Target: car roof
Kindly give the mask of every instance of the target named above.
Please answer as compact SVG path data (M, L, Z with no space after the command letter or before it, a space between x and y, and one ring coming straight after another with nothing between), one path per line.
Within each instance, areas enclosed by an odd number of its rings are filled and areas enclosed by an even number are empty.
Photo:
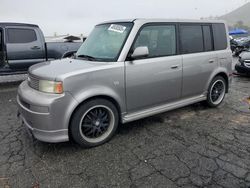
M165 23L163 22L170 23L225 23L225 21L223 20L205 20L185 19L167 19L155 18L151 19L143 18L138 18L134 19L129 19L115 20L107 21L100 24L108 23L112 23L127 22L133 22L141 24L152 23Z
M0 22L0 27L13 26L24 26L35 27L39 27L39 26L34 24L22 23L8 22Z

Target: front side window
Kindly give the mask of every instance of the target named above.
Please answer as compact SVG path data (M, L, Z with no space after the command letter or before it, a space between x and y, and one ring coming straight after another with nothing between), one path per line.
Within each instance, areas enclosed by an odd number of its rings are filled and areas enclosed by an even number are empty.
M181 25L180 28L180 38L181 52L184 54L194 53L203 52L203 41L202 26L200 25Z
M149 53L148 58L152 57L156 57L174 55L176 54L176 30L175 25L151 25L149 26L145 26L140 32L134 44L132 49L134 50L136 47L140 47L144 46L148 47L149 51Z
M37 40L37 37L35 31L32 29L15 28L8 28L7 31L7 39L8 43L28 43L33 42Z
M113 23L97 25L82 45L77 52L76 57L79 58L87 58L88 60L103 61L116 61L124 44L129 33L133 25L133 23L127 22L125 23Z

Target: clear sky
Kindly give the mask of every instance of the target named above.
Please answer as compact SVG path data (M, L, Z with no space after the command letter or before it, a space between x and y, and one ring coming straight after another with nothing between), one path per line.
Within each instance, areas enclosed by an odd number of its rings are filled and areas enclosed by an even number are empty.
M82 34L86 35L93 29L94 25L102 21L129 18L179 18L198 19L202 17L219 16L231 11L249 1L250 0L170 0L109 0L48 0L0 0L0 22L8 21L17 22L24 22L38 24L46 35L52 35L56 32L59 34L73 34L77 35Z

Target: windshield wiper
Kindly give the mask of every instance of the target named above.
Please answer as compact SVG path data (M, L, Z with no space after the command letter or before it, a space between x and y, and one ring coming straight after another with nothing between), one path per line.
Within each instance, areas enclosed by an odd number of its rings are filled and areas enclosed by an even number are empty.
M76 57L85 58L88 60L93 61L97 60L95 57L87 55L82 54L80 55L79 55Z

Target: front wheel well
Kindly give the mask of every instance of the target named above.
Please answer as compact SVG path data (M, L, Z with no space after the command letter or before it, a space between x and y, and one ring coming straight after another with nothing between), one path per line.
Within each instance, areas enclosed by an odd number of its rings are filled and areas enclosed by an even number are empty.
M227 74L223 72L217 74L212 78L218 77L216 76L220 76L224 78L226 82L226 93L228 93L229 89L229 79Z
M108 96L102 95L98 95L100 96L94 96L86 99L77 105L77 108L76 106L72 113L69 121L69 125L68 125L69 127L73 116L79 107L85 103L91 100L100 99L104 99L109 101L114 104L118 112L119 116L119 121L121 121L121 111L120 106L117 101L113 98Z

